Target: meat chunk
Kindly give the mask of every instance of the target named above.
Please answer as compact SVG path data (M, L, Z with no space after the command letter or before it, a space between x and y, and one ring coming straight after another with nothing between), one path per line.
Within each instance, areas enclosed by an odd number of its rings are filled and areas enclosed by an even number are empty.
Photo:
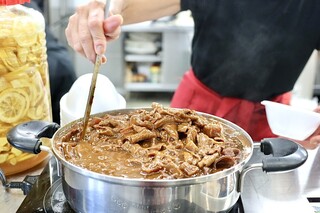
M132 115L130 118L130 124L138 126L145 127L149 129L150 129L154 126L153 125L150 121L146 120L142 120L142 116L138 114L139 115Z
M199 133L197 136L197 140L199 148L200 147L209 147L207 148L213 147L214 144L214 140L205 134L203 133Z
M221 132L222 128L220 124L216 123L210 123L206 125L205 125L203 129L203 131L206 135L210 137L210 138L219 137L221 136Z
M166 172L167 172L171 175L172 175L176 178L180 178L184 177L183 173L180 169L178 165L171 161L170 161L166 163L165 166Z
M216 160L214 164L214 167L217 169L224 169L229 168L236 164L236 163L235 159L229 156L222 156Z
M149 150L153 150L160 151L163 149L165 149L165 144L163 143L158 143L154 145L149 148Z
M230 157L234 157L238 156L241 152L238 148L230 147L226 147L228 148L224 148L222 151L222 154Z
M219 156L219 154L217 153L212 154L214 155L208 155L204 156L202 160L198 163L198 166L201 168L205 167L203 166L210 167L212 165Z
M187 134L187 140L190 141L196 142L198 131L194 128L189 128Z
M142 172L144 172L145 175L152 175L150 174L158 172L163 169L163 165L162 163L158 161L154 161L154 162L146 164L143 164L141 168Z
M154 123L154 128L157 129L164 126L164 125L169 124L174 124L175 122L174 123L174 118L172 117L166 116L158 120Z
M186 162L185 162L181 164L180 167L183 172L187 174L187 176L191 177L192 176L196 174L200 171L199 167L198 167L194 165L192 165Z
M169 137L169 140L172 141L176 141L180 138L179 137L177 130L177 125L173 123L169 123L167 124L166 124L162 127L167 133Z
M108 127L102 127L104 128L100 128L99 134L101 135L108 136L112 136L116 133L114 133L112 128Z
M182 133L186 133L189 128L189 124L187 123L182 123L178 125L178 127L177 131Z
M198 152L199 149L192 140L187 140L187 142L185 146L186 149L190 151L196 153L194 152Z
M133 143L138 143L144 140L148 140L152 139L156 137L156 134L153 132L147 129L144 129L139 132L135 134L128 136L128 138L126 139L128 139L130 143L135 144Z

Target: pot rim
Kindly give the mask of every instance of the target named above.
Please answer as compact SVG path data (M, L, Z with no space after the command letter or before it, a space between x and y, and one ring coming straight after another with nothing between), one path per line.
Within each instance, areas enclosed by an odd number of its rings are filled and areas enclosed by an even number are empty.
M244 166L250 159L252 155L254 146L253 145L253 141L247 132L237 125L225 119L216 116L201 112L196 111L197 113L206 117L212 118L219 121L224 125L234 130L240 138L241 136L244 147L243 153L243 157L239 163L227 169L211 174L188 178L178 179L147 179L129 178L113 176L99 173L95 172L89 170L73 164L66 160L57 149L55 145L56 138L61 134L65 133L73 124L80 122L83 118L78 119L67 124L59 129L53 136L51 140L51 145L54 156L66 167L81 175L89 177L97 180L124 185L137 186L144 186L161 187L165 186L199 184L206 182L223 178L229 175L238 171L241 171ZM145 108L127 108L123 109L111 110L99 113L93 114L89 117L100 117L107 114L112 114L125 113L130 112L136 110L151 110L151 107L147 107Z

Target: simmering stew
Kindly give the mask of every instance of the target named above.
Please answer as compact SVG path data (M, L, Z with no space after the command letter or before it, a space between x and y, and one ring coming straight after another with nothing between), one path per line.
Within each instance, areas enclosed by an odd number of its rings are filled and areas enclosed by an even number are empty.
M134 178L153 179L175 179L193 177L210 174L229 168L238 163L243 156L243 146L237 135L233 130L228 132L226 126L217 120L203 116L192 110L184 109L166 108L159 104L153 103L151 109L137 109L125 114L105 114L101 117L92 117L89 122L86 135L83 141L79 141L82 129L82 122L76 123L59 137L57 141L56 146L66 160L73 164L92 171L113 176Z

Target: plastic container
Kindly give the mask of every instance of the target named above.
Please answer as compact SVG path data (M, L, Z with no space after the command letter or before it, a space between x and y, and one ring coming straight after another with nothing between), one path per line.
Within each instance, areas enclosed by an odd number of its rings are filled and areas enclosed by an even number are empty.
M268 123L273 133L280 136L297 140L302 141L306 139L315 132L315 130L319 127L320 123L320 114L315 112L297 107L287 105L275 102L269 101L262 101L261 104L265 105Z
M60 125L63 126L71 122L84 116L92 75L91 73L80 76L77 80L76 80L70 89L68 93L63 96L60 101ZM109 78L104 75L98 74L94 96L91 110L91 114L99 113L104 111L118 109L122 109L126 107L126 102L122 95L119 94Z
M153 83L160 83L160 66L154 65L150 67L151 81Z
M40 12L19 4L30 1L21 0L11 1L7 0L5 1L0 1L0 94L0 166L6 174L7 168L11 166L18 168L17 164L32 158L33 164L27 164L24 168L20 168L19 171L29 168L42 161L39 157L31 154L18 152L6 142L6 133L14 126L20 123L30 120L43 120L52 121L52 116L50 90L45 35L45 21L43 16ZM10 169L11 175L19 170Z

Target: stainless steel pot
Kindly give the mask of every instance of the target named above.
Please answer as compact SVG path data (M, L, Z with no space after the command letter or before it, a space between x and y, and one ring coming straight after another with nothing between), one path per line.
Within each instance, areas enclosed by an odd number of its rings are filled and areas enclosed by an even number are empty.
M115 177L96 173L76 166L66 161L57 149L55 145L59 136L69 130L74 123L80 121L80 119L73 122L61 128L57 124L41 121L33 121L21 124L15 127L8 132L7 139L11 145L21 150L37 154L43 150L47 151L51 149L59 164L58 169L62 178L63 188L66 198L72 208L77 212L90 212L145 213L172 212L177 213L194 212L198 213L207 212L226 212L231 209L238 199L242 188L242 184L246 173L252 169L261 169L267 172L274 172L291 170L296 168L303 164L307 159L307 152L303 147L292 141L278 138L266 139L259 143L261 151L268 156L261 163L249 165L247 163L251 157L254 148L254 144L250 136L242 129L236 125L224 119L203 113L198 114L218 120L232 133L237 135L242 141L245 147L245 157L236 165L228 169L209 175L192 178L172 180L145 180ZM136 109L124 109L109 111L93 115L98 117L109 114L127 113ZM42 146L41 137L51 137L52 148Z

